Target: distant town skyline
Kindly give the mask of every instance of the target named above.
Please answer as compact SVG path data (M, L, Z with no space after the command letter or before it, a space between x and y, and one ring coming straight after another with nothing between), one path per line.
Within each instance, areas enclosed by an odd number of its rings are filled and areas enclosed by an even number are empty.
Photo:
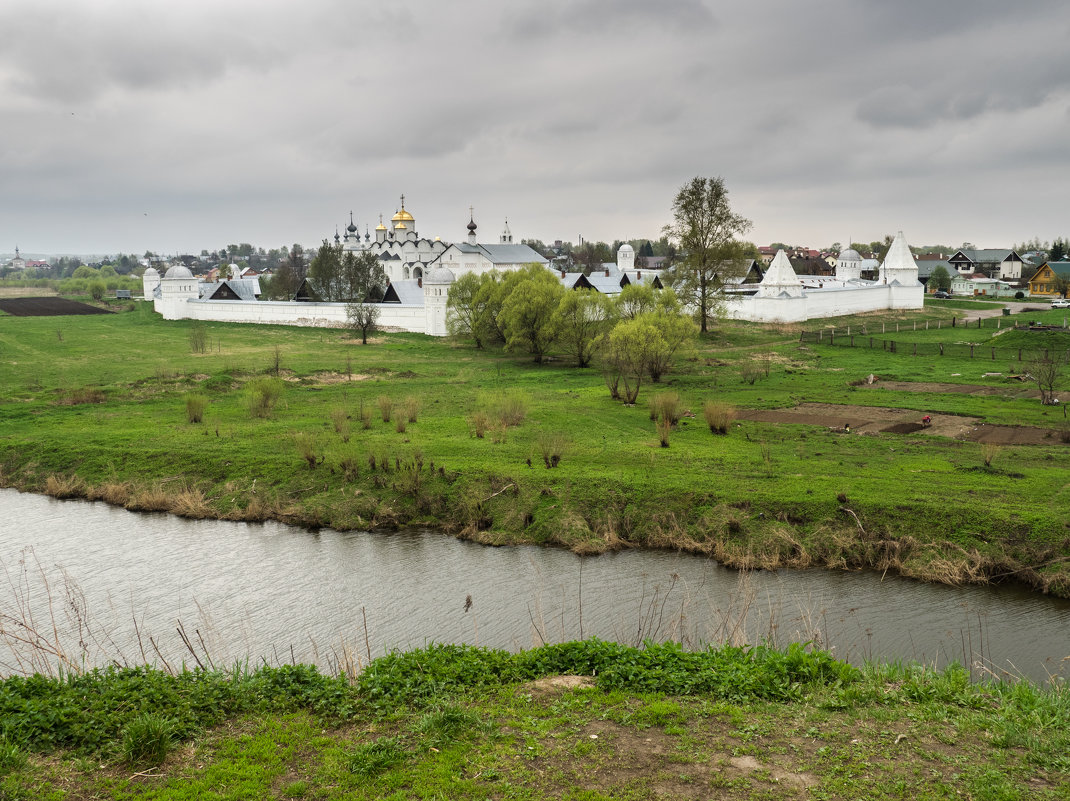
M911 245L971 243L984 249L1070 234L1063 185L1070 166L1065 137L1070 121L1070 9L1063 0L902 2L745 0L531 0L497 5L473 2L376 5L316 0L297 6L282 0L190 0L182 5L153 0L8 0L0 9L0 99L5 145L0 154L0 252L29 254L184 253L245 241L263 247L317 244L354 217L362 232L396 212L402 192L423 236L461 242L473 206L481 241L495 241L507 217L516 240L659 238L678 187L695 175L724 177L734 210L754 221L749 240L825 247L836 241L874 241L902 230Z

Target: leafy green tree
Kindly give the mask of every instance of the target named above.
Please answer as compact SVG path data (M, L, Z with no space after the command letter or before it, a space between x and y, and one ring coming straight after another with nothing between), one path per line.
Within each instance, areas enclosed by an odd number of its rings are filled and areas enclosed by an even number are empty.
M646 367L652 381L657 383L664 374L669 371L675 356L689 347L693 342L696 333L693 321L682 315L677 298L671 290L662 290L658 295L655 310L642 316L652 322L661 335L663 345L651 349Z
M308 278L320 299L325 302L336 302L352 299L348 292L344 292L341 284L342 262L343 251L340 244L332 245L325 238L308 267Z
M447 299L447 329L452 336L472 339L479 350L485 347L485 314L490 297L496 287L499 275L495 270L483 274L466 273L451 284ZM486 287L487 291L482 291Z
M642 314L650 312L656 308L657 302L654 289L648 285L639 283L626 285L619 294L613 299L618 316L622 319L634 319Z
M683 186L676 195L672 207L673 221L663 229L669 238L678 245L682 255L679 262L667 271L666 276L684 303L697 309L701 332L707 332L709 323L723 307L725 285L732 278L741 277L745 269L742 244L737 238L751 228L751 221L731 210L723 179L696 177Z
M929 278L928 286L937 290L949 291L951 284L951 276L943 265L937 265L933 270Z
M1070 280L1067 276L1055 274L1051 285L1056 294L1064 298L1070 293Z
M87 288L92 298L99 301L103 298L107 288L105 282L99 279L94 279L89 281Z
M535 270L526 270L521 273L526 276L514 285L502 304L498 317L499 324L505 336L506 349L528 352L533 356L536 363L541 363L557 336L554 314L565 292L564 288L554 274L539 265L533 265Z
M86 265L81 265L74 270L72 276L74 278L85 278L89 279L96 278L100 273L95 269Z
M612 396L630 404L635 403L645 374L651 359L651 353L666 348L660 331L647 314L634 319L621 321L611 330L600 353L601 365ZM619 392L623 384L623 395Z
M565 292L555 311L552 323L560 342L570 354L576 358L577 366L581 368L586 367L590 364L597 342L614 319L614 308L609 298L596 290L590 289L581 289Z

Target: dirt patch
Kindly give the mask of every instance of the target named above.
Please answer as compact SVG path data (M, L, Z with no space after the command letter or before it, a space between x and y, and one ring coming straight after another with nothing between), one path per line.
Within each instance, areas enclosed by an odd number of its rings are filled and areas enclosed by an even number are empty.
M1024 426L989 425L976 418L933 414L929 425L922 424L923 413L913 410L836 404L806 403L790 409L762 410L740 410L738 418L753 421L821 426L847 434L875 434L880 433L907 434L920 433L931 436L941 436L974 442L1007 445L1030 445L1053 444L1061 442L1062 431Z
M20 317L110 314L114 312L86 304L57 297L24 297L22 298L0 298L0 310L12 316Z
M928 382L883 381L879 379L872 384L862 383L858 386L870 386L875 389L923 393L961 394L985 396L1001 396L1011 398L1039 398L1039 392L1024 382L1016 380L1012 383L1002 384L998 386Z
M594 678L588 676L561 675L538 679L532 682L527 687L534 698L543 698L560 694L565 691L580 688L591 688L595 686Z

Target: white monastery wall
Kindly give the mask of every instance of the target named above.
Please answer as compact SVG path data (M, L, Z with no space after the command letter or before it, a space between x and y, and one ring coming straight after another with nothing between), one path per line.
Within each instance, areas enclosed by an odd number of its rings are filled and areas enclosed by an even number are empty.
M923 305L923 286L873 285L852 289L806 290L802 297L788 298L764 298L757 296L747 296L727 304L726 314L729 318L759 322L781 323L800 322L815 318L842 316L886 309L920 309Z
M346 303L319 303L284 301L197 301L156 299L154 308L166 319L189 319L207 321L318 327L345 327L347 323ZM426 328L426 313L423 305L381 304L378 326L422 333Z

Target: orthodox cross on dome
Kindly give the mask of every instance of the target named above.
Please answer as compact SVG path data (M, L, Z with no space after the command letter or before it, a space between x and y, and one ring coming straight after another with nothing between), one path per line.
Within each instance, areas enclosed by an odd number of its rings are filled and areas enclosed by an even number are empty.
M405 198L404 194L401 194L400 196L401 204L401 208L404 209L404 198Z

